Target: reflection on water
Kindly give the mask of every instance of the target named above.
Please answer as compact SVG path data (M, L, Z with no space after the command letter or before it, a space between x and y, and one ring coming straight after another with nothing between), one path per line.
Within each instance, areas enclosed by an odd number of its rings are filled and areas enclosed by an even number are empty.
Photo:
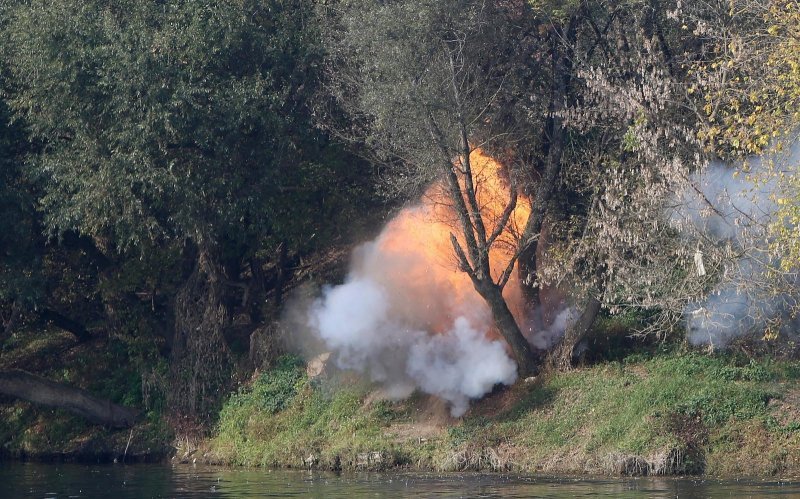
M321 498L390 497L438 497L524 498L531 497L554 498L595 497L711 498L780 496L800 498L800 482L715 481L711 480L640 478L636 479L576 479L474 474L370 473L341 474L278 470L232 469L200 466L116 465L73 465L20 463L0 463L0 498L85 498L102 497L125 498L177 498L200 497L228 498L253 497L317 497Z

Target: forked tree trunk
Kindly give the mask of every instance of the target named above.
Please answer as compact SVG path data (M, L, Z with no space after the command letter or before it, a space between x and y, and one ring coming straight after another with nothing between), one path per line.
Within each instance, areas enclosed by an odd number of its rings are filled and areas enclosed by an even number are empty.
M468 274L476 290L488 303L496 326L509 345L522 377L537 373L537 359L502 295L502 290L517 263L525 282L524 265L529 262L534 266L529 273L536 276L536 243L545 217L547 206L556 189L566 139L561 114L564 107L572 68L570 48L574 43L576 30L581 17L577 14L572 16L566 29L552 34L552 62L553 66L551 104L551 139L543 173L531 211L522 235L518 255L510 261L498 280L494 280L490 266L490 252L498 237L505 228L516 206L517 198L516 186L511 185L508 202L495 227L487 226L483 217L470 161L469 120L465 111L471 103L467 102L470 93L463 94L470 76L464 72L462 45L457 41L445 42L449 64L452 105L458 129L457 144L449 142L434 115L438 110L431 108L426 112L431 135L441 154L441 165L453 209L458 219L463 242L451 233L451 240L461 270ZM566 39L569 48L563 54L559 46ZM538 288L531 287L535 292L534 299L539 300ZM540 313L540 307L534 306L535 313Z
M480 210L474 186L469 156L471 152L463 121L461 131L461 156L463 164L463 171L454 167L442 134L431 114L429 124L442 153L442 163L449 195L454 204L454 209L460 221L461 234L464 239L464 246L460 243L455 235L451 233L451 241L462 271L469 276L476 291L488 304L496 327L508 344L518 367L519 376L523 377L535 375L538 371L534 354L511 312L502 294L503 288L508 281L508 276L513 268L514 260L510 263L499 282L494 281L490 266L490 251L497 237L505 227L516 204L516 194L513 190L508 204L496 226L488 235ZM459 173L463 179L463 188L458 179Z
M19 398L36 404L64 409L87 419L92 422L115 428L124 428L132 426L136 421L139 414L138 410L113 403L108 400L98 398L84 390L67 385L55 382L21 370L11 370L9 371L0 371L0 394Z

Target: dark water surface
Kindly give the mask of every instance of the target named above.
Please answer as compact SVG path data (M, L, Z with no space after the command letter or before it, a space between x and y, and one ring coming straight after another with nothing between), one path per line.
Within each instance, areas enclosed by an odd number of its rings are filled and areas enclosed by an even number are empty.
M560 498L587 497L721 498L772 497L800 497L800 482L719 481L709 480L641 478L637 479L571 479L479 474L367 473L340 474L301 471L237 469L185 465L172 467L167 465L87 465L2 462L0 466L0 498L177 498L200 497L204 498L295 497L340 498L379 497L457 498L462 497L520 498L535 497Z

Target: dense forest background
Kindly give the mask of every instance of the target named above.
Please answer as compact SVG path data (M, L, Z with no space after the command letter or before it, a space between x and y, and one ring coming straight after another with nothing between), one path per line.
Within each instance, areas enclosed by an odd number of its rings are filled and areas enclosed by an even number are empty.
M522 376L547 368L568 369L586 353L592 333L614 321L626 346L671 340L710 349L732 347L751 355L795 356L800 178L796 169L795 138L800 99L800 4L794 1L540 0L391 0L88 1L1 0L0 7L0 344L6 355L0 367L0 393L19 395L19 369L40 373L58 388L75 385L185 433L209 431L225 398L258 371L272 366L293 335L280 322L284 305L302 284L342 281L350 247L375 235L390 215L440 181L452 215L452 256L486 304ZM484 212L470 154L478 147L502 163L507 196L496 213ZM530 343L525 331L549 330L555 318L545 295L556 288L575 313L568 327L546 345ZM526 304L524 321L510 309L503 287L517 278ZM502 268L493 268L489 253L502 243L511 256ZM530 210L513 230L510 219L525 198ZM27 392L43 391L44 378L28 378ZM125 426L132 421L94 414L102 423Z

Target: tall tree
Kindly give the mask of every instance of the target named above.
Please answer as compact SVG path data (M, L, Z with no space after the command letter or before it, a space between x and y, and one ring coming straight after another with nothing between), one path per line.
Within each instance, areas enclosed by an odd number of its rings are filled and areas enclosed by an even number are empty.
M739 171L743 193L760 210L755 215L746 211L737 216L738 225L746 228L739 237L734 258L750 261L754 265L732 265L721 280L738 288L737 293L748 305L748 322L763 326L765 339L776 339L781 333L793 342L793 319L800 307L798 272L800 268L800 244L796 229L800 223L800 176L797 169L800 158L797 123L800 116L800 5L797 1L738 0L726 5L701 5L686 7L686 17L706 49L692 62L691 90L696 97L701 123L697 135L710 154L723 159ZM721 254L717 259L729 262L732 257Z
M709 283L693 273L692 257L698 242L681 233L670 213L678 201L676 194L691 187L691 175L707 162L696 133L701 111L687 84L693 60L703 56L709 45L683 26L681 3L651 0L607 1L550 1L537 3L453 1L432 4L404 2L375 3L352 1L335 2L327 9L328 37L334 50L331 59L333 92L353 116L352 138L364 140L383 154L382 159L398 167L403 179L425 182L438 174L450 186L450 199L459 218L453 251L488 304L501 297L502 280L492 280L482 268L492 237L486 237L485 222L471 204L471 171L467 156L472 144L488 145L514 159L527 158L523 167L512 168L512 180L533 198L531 215L516 245L522 283L527 283L532 327L545 328L539 305L541 287L548 282L567 282L578 292L573 300L581 312L559 349L559 364L570 364L575 344L583 339L603 306L614 313L630 308L645 309L658 318L655 329L678 324L688 302L701 296ZM520 362L527 353L517 348L519 325L504 325L503 311L492 306L494 318ZM540 243L546 231L551 252Z
M476 290L487 302L497 327L511 348L522 374L534 373L537 369L532 351L501 293L516 263L516 254L503 269L491 269L489 253L508 223L517 201L517 189L513 176L506 205L498 220L487 220L477 197L477 176L470 159L471 152L478 146L501 147L520 139L494 121L504 100L499 95L514 87L503 70L513 51L511 11L490 2L463 0L399 2L380 3L348 0L325 6L322 11L330 54L329 89L342 107L349 113L350 122L339 132L357 141L364 141L376 151L379 159L395 166L395 181L402 187L417 187L435 178L444 179L450 205L457 219L451 239L459 267L469 276Z
M317 48L309 31L309 4L301 0L151 2L140 0L119 2L60 0L56 2L33 0L13 3L6 11L9 26L2 35L17 88L9 102L28 125L30 134L44 146L32 163L45 192L41 200L47 230L60 233L71 229L89 237L102 254L136 255L151 248L180 248L187 270L174 302L174 333L172 339L173 409L205 418L219 388L230 383L231 355L222 333L230 317L226 298L245 265L251 266L250 276L257 280L263 256L288 245L295 251L326 231L325 217L335 211L337 195L328 164L327 140L313 130L305 102L314 89L312 77ZM346 182L355 174L338 164ZM180 274L180 266L167 269Z
M43 291L43 277L41 273L41 246L43 239L40 234L39 218L35 209L35 197L31 180L24 172L24 157L31 147L20 124L12 122L12 113L5 100L9 84L0 58L0 211L3 215L0 222L0 309L3 313L0 341L16 327L23 313L37 303Z

